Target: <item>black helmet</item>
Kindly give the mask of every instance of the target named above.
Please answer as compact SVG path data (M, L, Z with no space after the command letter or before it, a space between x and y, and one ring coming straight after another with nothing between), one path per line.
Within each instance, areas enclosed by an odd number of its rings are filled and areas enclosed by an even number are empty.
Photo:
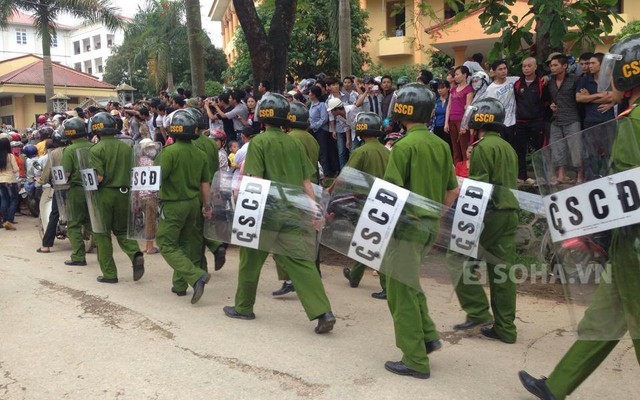
M199 134L199 130L204 128L205 129L207 128L202 126L201 127L200 123L202 120L202 115L203 117L202 111L197 108L191 107L187 107L182 110L184 110L190 113L196 121L196 128L199 129L195 132Z
M307 107L302 103L298 101L294 101L290 103L290 111L288 117L290 122L290 126L294 128L299 128L305 130L309 127L309 113Z
M47 126L43 126L37 130L40 136L40 139L43 140L51 138L54 131L51 127Z
M74 118L66 119L63 123L63 132L65 137L70 140L77 138L83 137L87 136L87 129L84 120L78 117L72 117Z
M63 127L59 128L61 129L56 130L52 136L52 140L54 147L63 147L69 144L69 139L66 137L65 132Z
M380 116L375 113L369 112L361 112L356 115L355 127L355 131L356 135L363 135L376 136L380 137L384 134L382 130L382 120Z
M197 129L197 122L192 113L185 110L177 110L172 116L169 126L169 135L177 139L185 139L190 140L198 138Z
M276 126L287 126L289 122L288 117L290 110L290 104L283 95L271 93L264 96L259 103L257 107L257 112L259 121L268 124Z
M488 97L477 101L470 105L465 111L461 125L462 127L472 129L500 130L504 127L505 111L504 107L497 99Z
M629 91L636 87L640 86L640 34L634 34L625 38L612 46L602 62L600 80L598 90L601 91L609 89L610 82L618 90L624 92Z
M121 133L117 128L117 122L115 118L110 114L106 112L99 112L92 117L90 121L91 130L94 134L99 135L115 135Z
M394 120L399 121L407 120L424 123L429 121L432 115L434 109L435 103L434 95L427 86L421 83L411 83L404 86L396 92L391 116Z
M444 81L440 78L433 78L429 83L429 85L431 89L434 93L438 93L437 92L439 85Z

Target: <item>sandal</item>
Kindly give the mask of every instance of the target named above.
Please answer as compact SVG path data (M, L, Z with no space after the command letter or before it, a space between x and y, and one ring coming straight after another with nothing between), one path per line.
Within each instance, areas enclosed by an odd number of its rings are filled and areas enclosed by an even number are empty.
M36 251L36 252L41 253L49 253L52 251L48 250L43 250L42 248L38 248Z
M160 252L160 249L157 247L155 247L149 251L145 251L146 254L156 254Z

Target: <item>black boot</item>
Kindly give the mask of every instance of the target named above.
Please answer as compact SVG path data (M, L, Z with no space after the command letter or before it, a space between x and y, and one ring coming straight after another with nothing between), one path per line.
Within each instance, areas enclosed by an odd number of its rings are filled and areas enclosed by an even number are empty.
M291 292L295 292L295 289L293 285L290 281L284 281L282 286L280 289L273 292L272 293L273 296L281 296L287 294Z

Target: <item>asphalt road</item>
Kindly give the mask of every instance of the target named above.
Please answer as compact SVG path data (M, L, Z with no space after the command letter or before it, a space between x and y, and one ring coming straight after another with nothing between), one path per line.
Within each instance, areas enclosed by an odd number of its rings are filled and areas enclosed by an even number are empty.
M520 331L517 344L508 345L484 339L479 333L455 334L450 327L464 318L448 284L427 278L422 281L433 317L444 340L444 348L431 356L431 378L424 381L390 374L382 367L386 360L397 360L402 356L395 346L393 328L386 303L369 297L370 292L378 291L377 279L367 273L359 289L349 289L339 266L323 265L323 281L338 321L332 334L316 335L295 294L276 299L269 294L280 286L271 257L264 268L258 290L255 321L232 320L224 316L221 307L233 304L237 274L237 249L230 250L226 267L214 274L199 304L190 305L190 295L178 298L170 292L172 271L159 254L146 257L146 273L140 282L133 282L127 257L117 248L116 261L120 267L120 284L114 285L98 284L95 279L99 272L95 254L88 255L87 267L66 267L62 262L69 257L69 242L58 242L50 254L36 254L39 241L35 218L18 217L18 231L0 231L0 399L321 399L533 399L520 385L516 373L523 368L536 375L548 374L574 340L565 304L520 294L517 322ZM637 399L640 392L639 370L630 339L623 340L599 369L575 392L571 399Z

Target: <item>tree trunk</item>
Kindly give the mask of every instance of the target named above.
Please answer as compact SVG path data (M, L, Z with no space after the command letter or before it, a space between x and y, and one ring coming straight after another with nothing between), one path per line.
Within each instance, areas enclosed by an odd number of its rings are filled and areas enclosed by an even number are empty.
M53 105L50 98L54 96L54 87L52 66L51 53L51 38L50 38L47 25L45 24L41 32L43 55L43 69L45 92L47 110L48 114L53 112Z
M171 72L167 72L166 78L167 76L167 92L173 93L175 88L174 87L174 80L173 73Z
M340 68L341 79L352 74L352 51L351 28L350 0L339 0L339 22L338 29Z
M535 55L538 65L544 65L548 56L554 52L563 52L562 46L556 47L551 47L551 39L548 33L545 35L539 34L539 30L543 23L544 18L545 18L544 14L538 14L535 23L535 30L536 34L535 39L536 55Z
M192 94L195 96L204 95L204 74L203 35L200 11L200 5L199 0L185 0L186 12L187 31L189 47L190 69L191 74Z
M284 90L288 59L288 50L296 12L297 0L276 0L274 13L271 22L268 36L263 25L258 16L253 0L233 0L238 19L245 34L250 54L254 84L254 90L257 94L257 86L261 80L269 80L272 84L273 91L280 91Z

